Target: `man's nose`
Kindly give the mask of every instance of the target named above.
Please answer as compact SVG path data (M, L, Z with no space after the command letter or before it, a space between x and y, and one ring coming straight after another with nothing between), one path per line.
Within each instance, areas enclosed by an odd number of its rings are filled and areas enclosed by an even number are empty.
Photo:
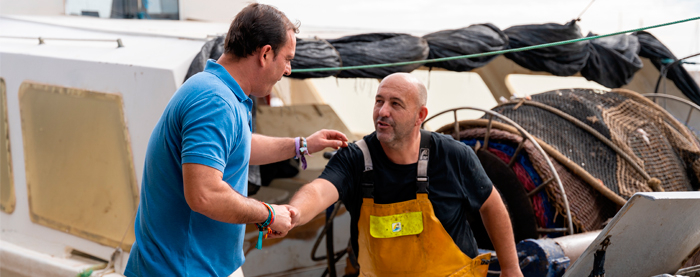
M381 117L389 117L390 115L390 105L389 107L388 103L385 103L379 108L379 113L377 114Z
M284 76L289 76L291 73L291 63L287 63L287 65L285 67L284 74L283 72Z

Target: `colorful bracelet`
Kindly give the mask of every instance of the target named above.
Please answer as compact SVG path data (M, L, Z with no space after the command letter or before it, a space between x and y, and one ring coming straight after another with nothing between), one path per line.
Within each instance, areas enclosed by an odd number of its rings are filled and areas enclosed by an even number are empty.
M303 137L296 137L295 140L295 148L296 154L295 158L300 159L302 163L302 168L304 171L307 167L306 159L305 159L304 155L308 155L311 156L311 155L308 151L307 142L305 138Z
M257 250L262 248L262 240L263 238L267 238L269 234L273 233L272 232L271 228L269 226L273 224L275 219L275 212L273 207L266 203L261 201L262 204L267 208L269 213L268 217L265 222L261 223L257 223L255 224L259 230L259 234L258 241L256 246Z

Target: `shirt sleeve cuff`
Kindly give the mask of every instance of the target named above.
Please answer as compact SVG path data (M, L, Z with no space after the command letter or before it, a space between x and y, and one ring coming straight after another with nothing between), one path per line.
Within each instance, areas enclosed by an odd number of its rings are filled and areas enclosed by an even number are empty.
M182 157L182 163L190 163L199 164L211 167L216 169L222 172L224 172L225 165L222 162L215 158L211 157L195 155L186 155Z

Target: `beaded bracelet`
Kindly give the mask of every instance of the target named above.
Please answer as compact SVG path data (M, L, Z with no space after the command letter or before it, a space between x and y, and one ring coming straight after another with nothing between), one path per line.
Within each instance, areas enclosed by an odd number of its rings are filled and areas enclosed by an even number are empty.
M306 159L305 159L304 155L308 155L311 156L311 155L308 151L307 142L305 138L303 137L296 137L295 140L296 155L295 158L300 159L302 163L302 168L304 171L307 167Z
M267 208L269 213L268 217L265 222L261 223L257 223L255 224L259 230L259 234L258 241L256 246L257 250L262 248L262 240L263 238L267 238L269 234L273 233L272 232L271 228L269 226L273 224L275 219L275 212L273 207L266 203L261 201L262 204Z

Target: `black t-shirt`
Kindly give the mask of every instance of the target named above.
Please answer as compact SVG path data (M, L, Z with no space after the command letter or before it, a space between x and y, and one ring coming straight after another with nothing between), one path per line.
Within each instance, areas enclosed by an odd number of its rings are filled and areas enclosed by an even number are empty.
M429 185L428 197L433 206L434 212L444 228L463 252L472 258L478 255L477 245L467 219L468 213L478 211L491 193L492 185L473 150L464 144L448 136L432 132L428 169ZM320 177L334 184L338 190L340 198L351 215L351 238L354 251L358 249L357 236L357 226L362 202L361 181L364 168L363 154L357 145L351 143L347 148L341 149L331 159ZM389 160L376 137L376 132L364 137L372 157L374 173L374 201L378 204L387 204L416 199L416 187L417 163L406 165L395 164Z

